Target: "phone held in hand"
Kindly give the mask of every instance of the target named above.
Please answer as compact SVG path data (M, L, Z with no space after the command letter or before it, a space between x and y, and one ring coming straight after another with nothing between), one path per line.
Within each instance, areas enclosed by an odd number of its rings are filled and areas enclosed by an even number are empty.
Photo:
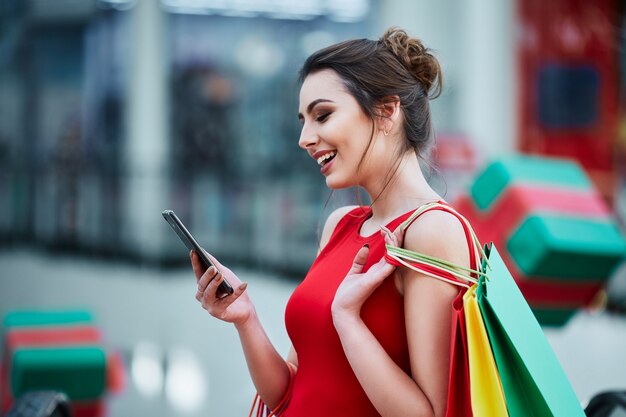
M172 210L163 210L162 215L187 248L196 252L202 263L205 271L211 266L215 266L219 273L219 269L211 261L206 251L198 244L196 240ZM224 277L217 290L218 297L233 294L233 288Z

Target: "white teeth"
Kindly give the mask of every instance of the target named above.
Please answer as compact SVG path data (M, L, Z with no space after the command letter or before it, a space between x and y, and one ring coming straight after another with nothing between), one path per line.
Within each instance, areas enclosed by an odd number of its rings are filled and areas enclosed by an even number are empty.
M320 157L317 160L318 165L322 165L324 161L331 158L336 155L336 151L332 151Z

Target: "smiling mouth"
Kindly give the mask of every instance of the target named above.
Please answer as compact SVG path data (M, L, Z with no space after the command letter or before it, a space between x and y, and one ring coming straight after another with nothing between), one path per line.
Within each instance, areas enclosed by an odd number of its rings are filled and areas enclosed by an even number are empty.
M321 156L323 157L318 158L317 163L322 167L329 163L329 162L333 160L337 153L334 150L333 152L329 152L328 154Z

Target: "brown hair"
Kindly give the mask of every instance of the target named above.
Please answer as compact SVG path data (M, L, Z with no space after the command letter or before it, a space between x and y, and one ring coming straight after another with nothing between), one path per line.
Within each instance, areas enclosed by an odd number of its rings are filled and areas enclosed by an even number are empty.
M372 132L369 143L364 155L368 152L374 133L374 119L379 116L378 107L394 96L399 97L400 107L403 114L404 140L398 150L397 164L388 174L385 187L389 184L400 164L400 156L412 149L419 159L425 160L432 143L432 129L429 99L436 98L441 94L442 84L442 71L438 61L419 39L410 37L404 30L393 27L386 31L379 40L359 39L344 41L319 50L307 58L299 73L301 84L309 74L325 69L331 69L337 73L346 89L356 100L363 111L372 121Z

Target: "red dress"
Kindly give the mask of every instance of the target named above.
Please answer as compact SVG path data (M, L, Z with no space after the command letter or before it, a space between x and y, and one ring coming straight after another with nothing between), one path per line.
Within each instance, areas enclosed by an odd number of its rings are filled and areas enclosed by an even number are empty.
M365 270L385 256L385 247L383 238L379 231L365 238L359 234L362 224L372 215L370 207L360 207L351 211L339 221L329 241L314 262L304 280L295 290L288 302L285 314L287 331L297 353L299 366L295 378L291 400L283 415L287 417L379 416L354 374L346 357L331 318L331 305L338 287L350 269L357 251L368 242L370 250ZM410 375L410 366L404 319L403 297L399 294L392 279L387 279L375 290L362 307L361 316L364 322L389 355L400 368ZM392 231L411 215L411 211L391 221L387 226Z

